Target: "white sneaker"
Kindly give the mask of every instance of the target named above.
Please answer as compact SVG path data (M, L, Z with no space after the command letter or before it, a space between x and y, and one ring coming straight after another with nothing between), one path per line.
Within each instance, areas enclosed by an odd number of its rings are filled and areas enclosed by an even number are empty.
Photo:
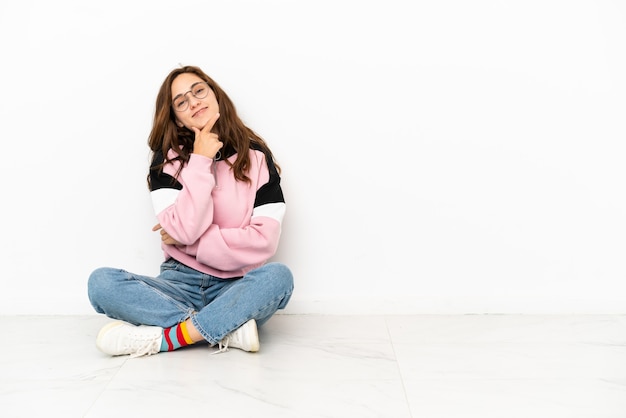
M228 351L229 347L236 348L250 352L258 352L260 347L256 322L253 318L234 331L230 333L219 342L219 349L212 354L222 353L222 352Z
M133 357L155 354L160 351L163 328L154 326L137 326L121 321L115 321L104 326L100 331L97 337L96 344L101 351L112 356L125 355L129 354Z

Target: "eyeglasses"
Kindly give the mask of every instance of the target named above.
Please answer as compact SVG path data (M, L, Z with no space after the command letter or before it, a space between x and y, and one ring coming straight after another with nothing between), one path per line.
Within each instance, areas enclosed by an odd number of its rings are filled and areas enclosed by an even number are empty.
M194 97L198 99L202 99L207 97L210 88L206 82L197 82L191 86L191 89L183 94L180 94L175 97L172 102L172 106L175 111L182 112L188 109L189 105L189 101L187 98L187 94L190 93Z

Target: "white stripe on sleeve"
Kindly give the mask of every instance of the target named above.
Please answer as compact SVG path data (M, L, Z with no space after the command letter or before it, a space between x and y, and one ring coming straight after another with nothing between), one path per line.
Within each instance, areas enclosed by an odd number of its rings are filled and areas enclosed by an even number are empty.
M174 203L180 191L176 189L170 188L161 188L151 192L151 197L154 210L155 214L157 215L165 209Z
M260 206L253 209L252 218L260 216L268 217L277 220L281 225L285 212L286 208L286 204L283 202L274 203L266 204Z

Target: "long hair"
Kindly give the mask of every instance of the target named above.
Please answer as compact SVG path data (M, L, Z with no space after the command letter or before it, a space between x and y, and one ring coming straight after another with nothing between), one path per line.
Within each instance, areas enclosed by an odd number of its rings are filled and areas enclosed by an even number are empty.
M235 107L231 100L218 84L198 67L194 66L184 66L171 71L162 84L157 96L153 125L148 139L148 143L154 158L157 153L162 153L164 162L158 167L152 167L160 169L169 162L167 153L171 149L178 153L171 161L179 160L181 163L176 176L188 161L192 152L195 136L194 132L185 127L179 127L176 123L176 118L172 105L171 85L175 78L184 73L191 73L196 75L206 82L214 93L220 109L220 116L213 128L223 145L220 151L225 160L236 153L238 158L232 163L225 161L230 165L236 179L240 181L250 182L247 172L250 167L249 150L253 144L262 150L267 157L273 161L279 173L281 169L275 161L272 152L261 137L245 125L238 115ZM148 185L150 182L150 175L148 175Z

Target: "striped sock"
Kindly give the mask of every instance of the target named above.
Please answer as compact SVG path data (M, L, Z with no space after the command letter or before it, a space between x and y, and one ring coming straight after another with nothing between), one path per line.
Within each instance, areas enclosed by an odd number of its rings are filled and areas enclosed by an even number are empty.
M169 328L165 328L163 331L163 336L160 351L172 351L185 346L190 345L194 343L191 339L188 332L185 321L178 324Z

